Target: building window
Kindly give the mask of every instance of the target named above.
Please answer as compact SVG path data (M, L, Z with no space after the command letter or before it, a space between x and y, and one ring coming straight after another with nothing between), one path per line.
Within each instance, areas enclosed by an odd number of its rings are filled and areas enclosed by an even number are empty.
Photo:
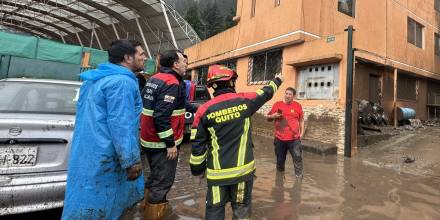
M407 41L412 44L420 48L423 48L423 26L419 23L408 17L407 22Z
M281 0L275 0L275 7L280 6Z
M435 55L440 56L440 35L436 33L435 34L434 38L435 42Z
M338 11L343 13L352 17L354 17L355 13L355 0L338 0Z
M440 12L440 0L435 0L434 5L435 10L438 12Z
M254 55L249 59L249 66L248 83L253 84L257 84L261 83L262 84L270 80L274 79L275 74L281 72L282 60L282 50L278 49L279 50L274 50L265 52L260 54Z
M417 99L417 79L408 75L402 74L398 74L397 81L397 98L403 100L416 101Z
M254 17L255 16L256 4L256 0L252 0L251 11L251 17Z

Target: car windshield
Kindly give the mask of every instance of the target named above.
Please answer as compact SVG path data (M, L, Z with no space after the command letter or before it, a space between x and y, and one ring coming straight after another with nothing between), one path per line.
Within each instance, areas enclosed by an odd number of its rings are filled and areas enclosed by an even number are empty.
M5 81L0 83L0 112L17 113L28 113L51 114L76 114L76 103L78 95L79 85L64 84L43 82L19 82Z

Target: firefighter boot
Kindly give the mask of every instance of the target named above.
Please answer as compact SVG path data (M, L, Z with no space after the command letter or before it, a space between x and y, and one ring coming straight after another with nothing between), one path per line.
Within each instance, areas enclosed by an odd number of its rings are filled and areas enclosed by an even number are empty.
M168 206L168 202L161 203L157 204L153 204L149 203L147 199L145 199L145 206L143 216L144 216L143 220L163 220Z
M239 220L250 219L251 213L251 205L241 204L234 204L232 205L233 213L233 220Z

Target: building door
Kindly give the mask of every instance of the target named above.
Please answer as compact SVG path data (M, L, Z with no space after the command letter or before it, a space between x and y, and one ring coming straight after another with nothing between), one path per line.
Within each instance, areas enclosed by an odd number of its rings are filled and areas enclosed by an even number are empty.
M370 73L369 82L369 101L373 102L374 103L379 103L380 101L381 88L380 84L380 80L379 76L371 74Z

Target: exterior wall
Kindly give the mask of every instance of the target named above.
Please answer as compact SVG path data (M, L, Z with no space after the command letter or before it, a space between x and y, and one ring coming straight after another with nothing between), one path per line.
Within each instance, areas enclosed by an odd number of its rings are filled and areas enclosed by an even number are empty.
M282 74L285 80L280 89L282 91L289 86L297 87L298 71L304 66L331 63L339 63L339 95L337 100L303 100L299 101L310 116L310 121L306 137L316 139L326 143L334 143L339 147L343 145L344 117L347 65L347 34L344 30L351 24L355 28L353 45L356 59L373 65L355 67L354 98L368 98L368 76L371 71L380 76L382 95L382 105L391 118L394 105L394 69L419 77L417 102L398 100L396 105L416 108L418 118L424 119L426 115L427 78L440 80L440 57L434 55L434 33L440 33L440 13L435 11L433 1L423 0L356 0L355 16L351 17L338 11L338 0L282 0L280 6L276 7L274 1L257 1L255 16L251 17L251 8L252 0L237 0L237 25L215 36L185 50L190 60L190 69L231 59L237 59L237 72L239 76L237 87L240 92L254 91L262 86L248 84L249 59L252 54L275 48L283 48ZM424 26L424 36L423 48L419 48L407 42L407 22L408 16ZM268 105L282 99L284 92L278 92Z
M394 73L393 69L385 69L383 73L382 80L382 89L383 95L382 102L382 106L387 114L390 120L390 124L394 118L393 110L394 106Z
M284 47L283 52L282 73L284 78L284 82L278 90L283 91L289 86L293 87L297 87L297 80L298 72L301 66L293 66L292 63L298 60L312 60L329 54L329 51L340 54L344 53L343 45L346 45L346 37L343 33L335 37L335 41L327 43L325 39L317 40L298 45L293 45ZM237 59L237 72L239 76L237 82L237 86L240 92L251 92L255 91L261 87L261 85L251 85L248 83L249 65L249 56L245 56ZM311 106L321 105L334 108L339 107L343 107L345 103L345 89L341 89L339 91L339 98L336 100L300 100L301 104ZM346 60L339 61L340 66L340 70L339 74L340 84L344 88L346 83ZM284 92L277 92L272 100L267 104L271 104L283 98Z
M302 28L301 8L302 0L295 0L283 1L282 6L274 7L274 1L257 1L256 8L256 15L251 18L251 0L238 0L237 5L237 14L236 19L240 19L237 25L223 32L208 39L185 50L189 58L191 68L224 60L245 55L270 48L277 47L303 42L305 38Z
M337 11L338 0L321 1L315 0L311 1L297 0L281 1L281 6L275 7L274 1L256 1L255 17L251 17L251 0L237 0L237 16L238 24L230 29L185 50L190 59L190 68L196 67L234 58L245 58L250 54L276 47L283 47L283 73L289 74L290 86L295 86L297 72L295 67L286 66L286 63L301 59L310 60L333 54L339 54L342 58L340 65L341 79L340 100L338 100L340 106L344 104L345 96L346 41L339 40L346 37L344 30L348 25L354 25L356 30L354 34L354 46L357 50L356 56L375 62L427 77L432 77L440 80L440 57L434 55L434 32L440 33L440 13L436 12L432 1L420 0L407 1L401 0L356 0L356 10L354 18ZM407 42L407 20L408 16L424 25L424 48L419 48ZM329 43L325 42L328 36L336 37L336 41ZM247 78L248 71L238 71L239 75ZM241 85L246 90L253 90L255 86ZM241 63L247 67L247 62Z
M423 120L427 120L427 106L426 108L427 102L427 83L426 79L422 79L420 77L417 81L417 99L414 101L410 101L398 99L397 100L396 106L399 107L404 107L413 108L416 112L416 118ZM399 78L399 73L398 76Z
M353 96L355 100L370 100L370 96L369 92L370 88L369 82L370 84L370 75L376 75L382 78L382 74L383 70L382 69L370 64L371 65L358 63L355 66L354 92L354 96Z
M385 69L382 67L376 67L371 64L356 64L355 83L355 95L354 93L355 100L360 100L362 99L369 100L369 87L370 75L372 74L380 76L381 91L382 97L380 100L381 104L384 108L385 112L390 119L393 119L394 115L393 113L394 99L394 70L390 69L390 70ZM413 108L416 112L416 116L418 119L427 120L427 111L426 104L427 106L428 87L427 80L423 78L418 77L416 82L417 86L417 96L416 100L410 101L397 98L396 107L402 107ZM398 76L403 73L398 71Z

